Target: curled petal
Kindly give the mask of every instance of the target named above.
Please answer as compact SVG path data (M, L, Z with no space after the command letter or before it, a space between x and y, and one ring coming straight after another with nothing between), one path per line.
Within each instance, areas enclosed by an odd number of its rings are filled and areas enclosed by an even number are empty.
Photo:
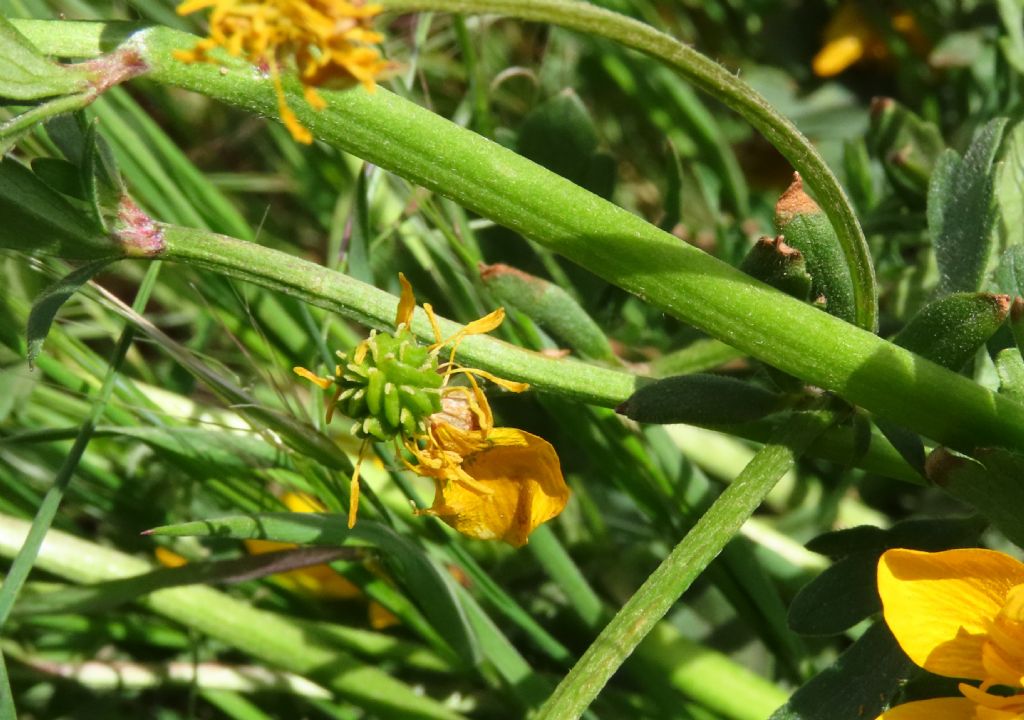
M555 451L548 442L527 432L511 428L495 428L487 437L487 448L464 457L460 468L443 478L435 478L436 494L432 507L425 512L435 515L461 533L477 539L501 539L517 548L526 543L529 535L537 526L559 514L568 501L569 490L564 481Z
M878 716L877 720L976 720L975 712L976 706L973 702L965 698L938 698L907 703L895 707Z
M902 648L915 663L931 672L950 677L986 679L986 671L982 661L982 652L990 628L999 614L1011 589L1016 585L1024 583L1024 564L1002 553L979 549L965 549L931 553L894 548L883 554L878 564L878 586L886 621Z
M415 307L415 298L412 287L402 272L399 272L399 279L401 286L401 294L396 316L395 324L398 328L403 325L410 326Z

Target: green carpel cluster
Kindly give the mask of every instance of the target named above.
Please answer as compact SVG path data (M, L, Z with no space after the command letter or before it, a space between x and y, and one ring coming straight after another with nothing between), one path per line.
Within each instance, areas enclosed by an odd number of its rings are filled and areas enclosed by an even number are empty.
M438 371L437 355L418 343L406 327L392 334L373 334L350 353L338 353L340 360L334 380L340 389L336 409L356 421L351 430L355 436L386 441L398 436L411 437L425 432L427 417L441 411L440 394L443 377Z

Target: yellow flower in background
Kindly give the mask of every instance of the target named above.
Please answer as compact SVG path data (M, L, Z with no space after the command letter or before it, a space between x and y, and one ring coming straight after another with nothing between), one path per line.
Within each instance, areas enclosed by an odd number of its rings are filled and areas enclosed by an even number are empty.
M382 36L371 29L370 22L381 10L381 6L366 4L360 0L188 0L177 7L178 14L185 15L210 8L209 37L202 40L191 50L175 52L175 57L185 62L208 62L208 52L218 46L267 70L274 85L282 121L296 141L308 144L312 142L312 135L299 121L287 103L281 81L281 73L290 59L297 66L306 101L315 109L323 109L325 104L316 87L346 87L361 83L369 90L374 90L376 78L392 67L374 46L382 41Z
M890 56L884 32L874 24L857 1L849 0L841 4L825 28L822 48L813 59L812 66L814 73L820 77L829 77L837 75L853 65L864 60L881 60ZM888 15L893 29L905 37L916 50L926 43L917 26L913 16L906 11Z
M559 514L570 497L553 447L541 438L518 429L494 427L492 410L476 378L485 379L513 392L525 391L529 385L500 378L480 369L463 367L455 361L459 346L466 336L491 332L503 322L505 312L501 308L463 327L454 335L444 339L437 317L429 303L422 306L434 331L435 343L425 348L410 346L415 342L409 330L416 305L412 287L400 273L402 288L394 335L372 335L339 364L333 377L320 377L305 368L294 368L295 373L326 390L334 383L338 386L328 405L328 422L336 404L355 418L353 433L365 437L364 450L371 437L395 441L397 455L410 470L435 482L435 498L431 507L418 513L434 515L458 531L472 538L504 541L516 547L522 546L536 527ZM352 480L349 525L355 524L358 495L358 464ZM376 376L387 371L420 385L388 385ZM411 365L395 370L397 360L412 359ZM439 362L438 354L450 345L447 361ZM465 378L468 385L449 384L456 376ZM402 448L416 461L412 463L402 456ZM434 378L427 381L419 372Z
M910 702L883 713L877 720L1014 720L1024 717L1024 693L994 695L988 691L995 685L1018 691L1024 688L1024 564L1000 552L980 549L964 549L932 553L901 549L885 551L878 564L878 584L885 620L904 651L915 663L930 672L947 677L981 680L980 688L963 682L958 687L963 696Z

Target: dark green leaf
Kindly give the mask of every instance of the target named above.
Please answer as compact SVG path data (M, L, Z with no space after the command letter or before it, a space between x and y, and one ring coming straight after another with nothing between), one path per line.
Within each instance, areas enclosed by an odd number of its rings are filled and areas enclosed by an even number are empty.
M599 194L610 194L614 180L614 163L609 167L608 158L597 153L598 137L593 121L583 103L572 89L566 89L536 107L527 115L519 129L516 149L522 155L583 187Z
M1024 456L999 448L978 449L974 453L976 459L969 458L940 447L929 455L926 465L927 477L955 497L971 505L987 518L1011 541L1024 547L1024 526L1021 522L1019 509L1024 505L1024 483L1020 482L1024 474Z
M959 371L974 355L977 350L1003 325L1010 310L1010 296L984 293L956 293L941 298L924 307L893 339L894 343L954 371Z
M480 266L480 277L484 284L500 302L521 312L585 358L610 361L614 361L615 357L610 344L603 331L578 303L561 287L503 264Z
M33 362L40 351L54 319L61 306L88 281L112 262L114 258L104 258L90 263L73 271L43 291L35 300L29 315L27 326L28 356L29 363Z
M62 194L81 200L86 199L86 194L82 184L78 169L75 165L65 160L56 158L41 157L32 160L31 165L32 172L49 187Z
M772 715L769 720L863 720L875 717L890 704L907 679L921 672L906 656L884 623L878 622L868 630L827 669L820 673L795 692L789 701Z
M880 610L880 601L877 593L875 577L879 552L863 551L848 555L835 563L802 588L794 598L789 608L788 619L790 628L799 634L813 636L837 635L852 627L865 618Z
M88 217L71 206L67 200L40 180L29 169L8 157L0 163L0 217L4 218L0 226L0 247L22 251L56 255L70 259L93 259L110 256L119 253L114 243L104 236Z
M880 417L874 417L875 424L886 438L907 462L913 468L923 475L925 459L925 450L923 442L920 436L905 428Z
M801 252L785 243L782 235L775 238L761 237L750 250L740 266L741 270L775 288L801 300L808 300L812 285L812 279L806 268L806 263Z
M755 420L783 408L784 397L732 377L708 374L690 374L663 379L642 387L616 409L619 413L639 422L664 424L681 423L701 425L714 424L725 425Z

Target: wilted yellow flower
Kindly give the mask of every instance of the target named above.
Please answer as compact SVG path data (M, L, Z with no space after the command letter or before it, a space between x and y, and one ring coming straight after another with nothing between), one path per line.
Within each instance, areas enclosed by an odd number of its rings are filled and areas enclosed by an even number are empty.
M438 389L426 384L420 391L434 398L434 409L415 422L398 407L399 390L395 389L391 421L358 420L352 431L372 435L385 429L416 461L401 460L415 473L435 480L435 498L431 507L419 513L434 515L461 533L477 539L499 539L518 547L526 543L529 534L540 524L560 514L570 496L553 447L544 439L515 428L495 428L489 403L475 378L483 378L515 393L527 389L529 385L496 377L485 371L458 365L455 358L461 341L469 335L486 333L498 327L505 317L501 308L465 326L450 338L444 338L431 305L422 306L434 330L435 342L426 349L431 360L425 364L408 346L406 337L416 305L411 286L401 274L402 292L396 316L396 333L383 345L391 351L385 354L377 340L384 336L373 336L355 349L351 363L337 367L335 378L323 378L302 367L293 371L327 390L333 382L340 385L328 407L328 420L338 399L346 397L350 408L367 409L362 393L371 394L359 385L359 378L372 375L374 369L363 369L358 365L372 354L417 357L417 372L432 367L440 374ZM353 477L349 524L354 523L358 494L358 469ZM437 355L446 346L452 346L446 361L438 363ZM450 385L452 377L464 376L469 385ZM342 372L349 372L348 389L342 392ZM386 386L376 394L387 396Z
M374 88L375 79L391 67L374 46L384 39L370 28L371 19L381 12L381 6L368 4L361 0L188 0L178 5L177 14L184 15L211 8L208 37L200 41L192 50L175 52L175 57L186 62L209 61L208 52L218 46L267 70L274 85L282 121L297 141L310 144L313 136L298 120L286 101L281 80L281 72L290 58L296 64L306 100L314 109L321 109L326 105L316 87L345 87L361 83L370 91Z
M1024 717L1024 693L996 695L987 691L995 685L1021 690L1024 686L1024 564L1000 552L980 549L963 549L932 553L901 549L885 551L878 564L878 584L885 620L903 649L916 664L933 673L949 677L981 680L980 688L963 682L958 687L964 697L931 699L906 703L884 713L876 720L1015 720Z

